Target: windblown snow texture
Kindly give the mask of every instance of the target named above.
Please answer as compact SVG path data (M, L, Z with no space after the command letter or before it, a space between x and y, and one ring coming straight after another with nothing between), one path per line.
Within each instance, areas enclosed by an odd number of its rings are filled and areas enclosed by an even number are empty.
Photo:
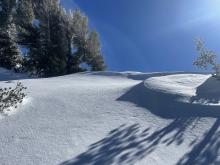
M220 132L219 126L220 126L219 88L220 82L208 75L188 73L151 73L125 72L121 73L107 72L89 72L59 77L43 79L24 79L24 77L16 75L12 76L11 72L0 69L1 87L14 85L18 79L28 88L27 92L28 96L25 104L20 105L15 113L7 115L1 114L0 125L0 164L9 165L56 165L134 165L162 165L167 164L171 165L214 164L220 164L219 154L220 144L219 136Z

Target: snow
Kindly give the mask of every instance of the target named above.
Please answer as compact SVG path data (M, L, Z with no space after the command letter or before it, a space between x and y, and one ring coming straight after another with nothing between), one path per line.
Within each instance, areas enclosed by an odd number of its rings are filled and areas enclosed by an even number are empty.
M10 70L5 69L1 68L0 69L0 81L8 81L12 80L27 79L28 77L26 75L22 74L15 73Z
M128 72L88 72L58 77L41 79L28 79L24 76L11 73L0 68L1 87L8 86L13 86L18 80L28 87L27 91L28 95L24 103L20 105L15 112L0 119L0 164L7 165L34 165L38 164L43 165L108 165L112 164L127 165L153 165L176 164L180 165L203 164L220 164L219 152L220 146L219 136L220 132L219 126L220 108L218 103L219 97L219 81L209 75L178 72L174 73L150 73Z
M181 95L192 96L196 95L196 88L202 84L204 82L210 77L210 75L206 75L196 74L198 75L192 74L178 74L176 75L161 76L155 77L150 78L145 81L145 86L148 88L158 90L162 92L169 93L177 94Z

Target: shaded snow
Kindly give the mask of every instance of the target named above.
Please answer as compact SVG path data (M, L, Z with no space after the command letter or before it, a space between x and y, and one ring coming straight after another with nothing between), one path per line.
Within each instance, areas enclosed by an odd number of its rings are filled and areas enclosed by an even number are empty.
M210 75L194 74L173 74L175 75L159 76L150 78L144 81L144 85L149 89L163 93L165 93L175 95L182 96L182 98L178 100L180 101L197 104L212 105L220 105L220 81Z
M167 93L179 94L180 95L192 96L196 95L196 88L207 80L210 76L211 75L193 74L176 74L172 75L155 77L150 78L145 81L145 86L148 88L156 90Z
M0 81L3 81L16 80L28 78L29 77L23 74L14 73L13 71L2 68L0 68Z
M148 164L152 165L175 164L183 165L194 164L218 164L220 160L218 156L220 147L220 141L218 140L220 121L219 122L220 113L219 106L210 106L207 102L217 102L218 91L215 98L205 97L207 91L211 97L210 91L213 92L206 83L218 85L219 82L207 75L187 73L149 73L127 72L122 73L112 72L87 72L84 73L44 79L26 79L20 80L24 85L28 87L28 98L27 102L19 107L14 115L7 116L0 120L0 164L9 165L13 164L20 165L34 165L38 164L43 165L106 165L114 164L127 165L144 165ZM5 82L6 78L4 71L3 73L4 81L0 81L0 86L9 85L14 85L16 81ZM190 98L191 102L187 102L179 101L184 98ZM192 104L202 100L207 100L201 104ZM206 91L205 93L198 91Z

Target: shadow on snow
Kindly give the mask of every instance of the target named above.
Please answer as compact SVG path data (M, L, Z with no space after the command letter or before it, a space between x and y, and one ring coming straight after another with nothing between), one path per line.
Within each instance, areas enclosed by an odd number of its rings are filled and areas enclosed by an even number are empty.
M211 87L220 85L220 81L216 81L212 78L210 78L197 88L196 95L195 97L191 98L191 103L184 103L177 100L182 99L180 95L170 94L164 93L146 88L143 82L135 86L126 92L124 95L117 99L117 101L126 101L131 102L150 111L152 113L163 118L174 119L171 123L159 130L153 132L148 128L144 130L140 125L136 124L129 126L123 125L116 129L111 131L105 138L91 145L88 150L71 160L62 163L61 165L98 165L121 164L131 165L145 157L157 149L158 145L163 145L167 146L173 144L177 145L177 146L182 144L184 140L184 132L189 128L194 129L198 121L203 117L209 117L216 118L216 120L208 131L198 140L192 141L192 149L181 158L177 163L177 165L208 164L220 164L220 160L219 156L220 152L220 139L219 141L220 132L219 128L220 124L220 106L213 106L197 104L191 104L194 102L213 103L217 103L220 97L219 93L215 90L210 89L210 84Z
M220 81L213 77L208 78L203 84L198 87L197 86L196 96L195 96L191 98L191 102L198 102L206 104L215 104L219 103L220 97Z
M149 127L143 131L140 125L136 124L130 126L122 125L118 128L113 130L103 139L91 145L87 151L79 155L72 160L67 161L62 163L61 165L100 165L121 164L132 165L154 151L159 144L169 145L173 143L180 145L183 141L183 133L189 124L194 121L190 119L176 119L167 126L160 130L156 131L152 133ZM172 136L167 137L168 134Z

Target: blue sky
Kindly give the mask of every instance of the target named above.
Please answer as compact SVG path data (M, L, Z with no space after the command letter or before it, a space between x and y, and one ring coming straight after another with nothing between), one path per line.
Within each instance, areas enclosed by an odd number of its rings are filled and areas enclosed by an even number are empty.
M192 65L192 62L197 56L195 49L194 39L197 37L201 37L206 42L206 46L220 55L220 0L147 0L61 0L61 3L68 9L80 8L89 18L90 26L98 31L100 34L104 56L106 62L108 66L108 70L119 71L129 71L127 70L148 72L149 71L195 71L195 69Z

